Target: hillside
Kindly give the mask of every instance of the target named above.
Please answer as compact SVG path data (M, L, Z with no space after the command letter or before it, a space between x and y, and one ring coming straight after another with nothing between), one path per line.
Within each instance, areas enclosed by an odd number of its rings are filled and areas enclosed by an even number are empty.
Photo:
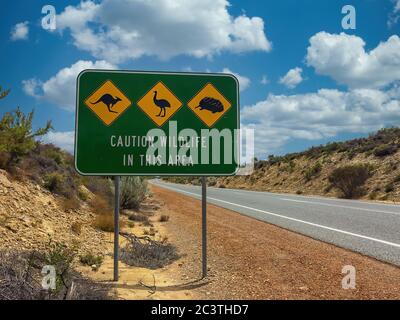
M256 161L255 170L251 176L222 177L220 178L208 177L208 185L223 188L234 188L284 193L328 196L329 197L340 197L387 201L400 201L400 168L399 164L400 156L400 128L390 128L381 130L366 138L350 140L345 142L331 143L321 146L311 148L303 152L289 154L279 157L271 156L265 161ZM361 183L358 188L358 192L351 196L345 196L341 190L337 188L330 177L335 169L350 167L361 167L368 168L368 176L365 182ZM180 178L171 179L174 182L199 184L199 180L195 178ZM353 176L350 169L349 176Z
M79 253L85 253L90 252L94 254L101 254L104 250L105 233L92 227L92 221L94 218L94 214L87 204L82 202L82 207L73 209L65 208L62 197L53 194L39 185L29 181L20 181L12 180L7 172L0 170L0 236L2 240L0 243L0 249L27 250L41 250L46 249L50 240L67 244L77 246Z

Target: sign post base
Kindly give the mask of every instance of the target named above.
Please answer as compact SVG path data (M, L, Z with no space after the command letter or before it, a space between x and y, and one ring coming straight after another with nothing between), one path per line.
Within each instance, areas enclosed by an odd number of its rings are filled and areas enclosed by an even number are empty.
M115 198L114 219L114 277L113 279L116 283L119 279L119 270L118 266L119 258L119 224L120 202L120 176L116 176L114 177L115 189Z
M202 177L202 278L206 278L207 276L207 197L206 193L207 185L207 179L206 177Z

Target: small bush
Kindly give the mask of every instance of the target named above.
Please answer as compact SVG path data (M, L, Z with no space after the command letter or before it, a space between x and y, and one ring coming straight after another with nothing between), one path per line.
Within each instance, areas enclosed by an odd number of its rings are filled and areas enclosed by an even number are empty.
M8 153L9 157L7 166L11 166L17 164L22 157L30 153L37 146L36 138L45 135L52 129L52 125L50 121L47 122L46 126L35 131L32 128L34 113L33 111L26 114L18 108L14 111L5 113L0 120L0 151Z
M145 199L148 191L147 188L147 182L142 178L138 177L134 177L128 176L130 177L122 177L121 182L121 208L126 209L132 209L136 210L139 209L140 205Z
M82 223L80 222L74 222L73 224L72 222L71 229L76 235L80 235L82 230Z
M80 199L85 202L87 201L89 197L87 192L85 192L82 190L78 190L78 195L79 199Z
M109 178L99 177L87 176L83 178L82 183L93 193L103 198L107 202L111 205L113 200L112 193L112 184Z
M89 204L93 212L98 215L108 215L113 213L113 209L109 203L103 198L99 196L95 196L90 202Z
M102 215L97 215L94 220L93 225L96 228L106 232L113 232L114 230L114 218L112 214L100 214Z
M395 188L393 183L390 183L386 185L385 188L385 192L388 193L392 192L396 189Z
M179 258L176 247L168 243L166 239L160 242L151 239L147 237L139 238L133 235L125 235L128 239L128 243L125 247L121 249L120 259L128 265L153 269L161 268L171 263Z
M378 193L374 191L372 191L368 196L369 199L372 200L376 200L376 199L378 195Z
M56 172L55 173L51 173L45 176L44 179L44 187L50 191L55 193L60 192L63 188L63 184L65 179L64 176Z
M88 253L83 255L82 255L79 257L80 263L84 265L91 266L96 265L98 268L103 262L103 257L101 256L96 256L90 253Z
M313 166L305 170L304 175L306 181L309 181L320 173L322 169L322 165L318 162Z
M371 167L367 165L357 164L359 165L350 165L335 169L329 176L329 181L331 184L342 192L343 197L351 199L362 195L363 192L362 187L367 180L372 176Z
M147 222L149 221L149 217L145 214L141 213L134 213L130 215L128 219L132 221L141 222Z
M53 193L64 196L64 197L69 198L73 198L75 193L75 184L72 177L71 176L67 177L64 175L58 172L51 172L53 173L46 174L44 178L44 181L43 186L47 189Z
M167 215L161 215L159 219L159 222L168 222L170 217Z
M114 232L114 217L113 210L108 202L99 196L95 196L89 203L92 210L95 214L95 218L92 225L96 228L106 232Z
M393 145L384 145L376 148L373 153L377 157L385 157L393 154L397 152L398 148L397 146Z
M399 183L400 181L400 175L398 175L394 178L393 182L395 183Z
M156 233L156 231L152 226L151 228L147 230L146 228L143 232L144 235L152 236L154 237Z
M56 269L57 280L56 283L56 290L44 290L41 285L43 280L42 267L49 264L44 254L35 251L27 252L20 252L13 250L12 252L8 251L0 251L0 287L1 299L8 300L63 300L67 299L72 300L103 300L114 298L108 294L109 288L105 285L97 283L85 278L79 273L72 269L67 269L64 273L60 274L60 270Z
M62 200L62 207L64 211L69 212L67 211L77 210L80 208L80 204L79 200L75 197L71 197L73 198L66 198Z

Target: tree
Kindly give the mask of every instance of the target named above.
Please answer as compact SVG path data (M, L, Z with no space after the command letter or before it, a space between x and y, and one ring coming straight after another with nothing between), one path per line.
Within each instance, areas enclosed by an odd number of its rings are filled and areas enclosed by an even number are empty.
M34 130L32 128L32 123L34 115L34 110L26 115L18 107L16 111L6 113L0 121L0 152L7 153L9 157L8 164L18 162L21 156L25 155L32 151L35 148L36 144L35 138L47 134L52 128L51 120L47 122L45 127Z
M370 178L372 174L372 170L369 165L359 164L354 165L348 165L343 167L337 168L333 170L329 177L329 181L331 184L342 192L344 197L350 199L360 196L363 192L362 187L366 181Z
M4 98L9 94L10 90L3 91L1 85L0 88L0 100Z

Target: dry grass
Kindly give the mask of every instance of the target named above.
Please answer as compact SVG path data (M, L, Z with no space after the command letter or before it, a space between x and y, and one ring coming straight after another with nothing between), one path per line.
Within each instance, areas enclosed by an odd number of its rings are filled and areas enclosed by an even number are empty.
M106 232L114 232L114 216L113 209L108 202L99 196L95 196L90 203L92 210L96 215L92 225L96 228ZM120 229L125 225L120 219Z
M125 247L121 249L121 253L120 260L131 266L144 267L144 268L155 269L164 267L179 258L176 247L164 240L162 242L153 240L146 236L144 237L138 237L132 234L122 233L121 235L125 237L128 241L128 243Z
M75 222L73 223L72 223L71 227L72 233L73 231L76 235L80 235L82 231L82 223L80 222Z
M101 300L112 299L113 297L108 294L109 288L106 286L87 279L70 267L70 259L64 255L65 249L60 250L52 246L48 252L41 253L34 251L30 252L0 251L0 300ZM56 290L44 291L41 285L43 277L41 273L43 265L54 265L56 269Z
M96 228L106 232L113 232L114 230L114 219L113 215L102 214L96 216L93 222L93 226Z
M129 220L133 221L140 222L144 223L149 222L149 218L146 214L138 212L139 213L133 213L129 216Z
M73 198L64 198L61 203L61 205L64 211L68 212L69 211L75 210L79 210L80 206L81 205L79 200L75 197L71 197Z

